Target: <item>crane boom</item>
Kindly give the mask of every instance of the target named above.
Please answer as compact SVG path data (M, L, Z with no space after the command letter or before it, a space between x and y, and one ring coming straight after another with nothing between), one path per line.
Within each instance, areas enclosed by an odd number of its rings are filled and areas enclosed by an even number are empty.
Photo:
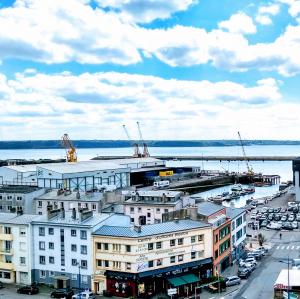
M250 167L246 154L243 142L239 131L238 132L239 140L241 145L244 158L245 162L247 167L248 175L251 176L254 174L253 171L252 167Z
M141 143L142 141L143 147L143 152L142 156L145 157L150 157L150 153L149 152L148 147L143 138L142 133L139 122L137 120L137 125L140 138Z
M133 145L134 150L133 157L136 158L141 157L141 156L138 144L132 140L127 129L125 125L123 125L123 128L128 139L131 145L132 147Z
M61 138L61 143L64 148L65 148L66 152L66 161L69 162L77 162L77 156L76 149L73 144L68 135L69 134L64 134Z

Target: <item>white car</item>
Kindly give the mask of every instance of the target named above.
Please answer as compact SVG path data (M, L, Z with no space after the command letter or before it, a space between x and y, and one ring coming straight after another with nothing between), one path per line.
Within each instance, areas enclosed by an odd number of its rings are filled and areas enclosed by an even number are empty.
M253 257L249 257L243 261L246 263L252 263L256 265L257 265L257 262L255 258Z
M96 299L95 295L92 292L88 291L83 291L83 292L76 294L72 296L72 299Z
M297 203L293 202L288 202L288 207L297 207Z
M227 286L232 286L237 285L241 283L241 279L237 276L232 276L225 278L226 287Z

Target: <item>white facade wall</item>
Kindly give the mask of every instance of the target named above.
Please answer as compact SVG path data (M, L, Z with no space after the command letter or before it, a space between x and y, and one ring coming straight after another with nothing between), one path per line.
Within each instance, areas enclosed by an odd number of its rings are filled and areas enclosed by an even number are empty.
M246 237L246 212L243 213L232 219L231 226L232 232L231 230L232 242L232 251L234 251L236 247L237 248L239 248L240 244L245 241ZM241 221L240 225L239 222L239 221ZM237 255L238 253L238 249L237 250Z
M34 185L38 184L37 183L36 171L19 171L16 169L4 166L0 168L0 184L5 183L7 182L12 184L29 183Z
M294 188L295 186L296 201L299 202L300 202L300 180L299 171L295 171L294 174L295 181L295 185Z

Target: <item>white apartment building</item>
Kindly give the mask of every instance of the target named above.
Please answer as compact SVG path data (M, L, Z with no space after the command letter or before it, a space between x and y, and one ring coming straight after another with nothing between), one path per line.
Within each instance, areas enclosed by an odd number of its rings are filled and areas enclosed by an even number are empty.
M35 214L34 203L34 198L39 196L45 193L45 189L39 188L35 186L23 185L2 185L0 188L0 213L5 212L9 213L13 211L21 211L27 214Z
M76 192L69 190L56 189L58 190L52 190L34 199L34 210L36 214L41 215L47 213L48 206L50 206L54 209L64 208L65 211L72 211L74 207L77 213L78 213L80 209L84 209L83 208L91 210L95 213L100 213L101 211L103 199L103 193L98 191L92 192Z
M100 294L105 290L116 296L126 297L144 295L153 295L170 287L178 287L178 293L194 292L194 283L198 282L210 276L212 272L212 229L210 224L191 220L178 220L170 222L141 226L116 226L104 225L93 233L94 258L94 273L92 286L94 291Z
M77 213L75 209L71 212L66 212L63 210L54 210L50 211L45 215L40 216L32 222L33 230L33 248L34 252L33 267L33 276L35 281L51 285L57 288L73 287L76 288L91 288L91 276L93 272L93 263L92 259L93 253L91 234L102 225L114 223L129 224L129 218L125 216L109 214L99 214L93 215L93 212L85 210Z
M162 222L162 215L165 213L173 212L181 209L187 206L193 206L195 203L195 199L188 197L183 197L183 192L176 191L160 190L149 190L145 191L123 191L124 199L123 206L124 204L124 214L130 216L132 223L136 225L147 225Z
M231 245L232 253L232 260L238 260L242 253L246 237L246 210L241 208L233 208L227 207L226 210L226 214L231 220L231 229L232 247Z
M27 214L19 215L11 213L0 213L0 281L6 283L29 284L32 282L32 253L33 255L31 238L32 236L31 221L38 216L34 215L29 215Z

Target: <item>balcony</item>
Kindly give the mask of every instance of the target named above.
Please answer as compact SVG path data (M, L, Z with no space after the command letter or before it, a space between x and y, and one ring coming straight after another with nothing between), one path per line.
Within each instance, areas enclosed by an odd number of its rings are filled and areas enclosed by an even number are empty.
M14 265L11 263L0 262L0 269L3 270L9 270L13 271L14 269Z
M13 255L13 249L9 249L9 250L4 248L0 248L0 255Z
M13 239L13 235L11 234L0 234L0 240L2 240L7 241L5 240L9 241L12 241Z

